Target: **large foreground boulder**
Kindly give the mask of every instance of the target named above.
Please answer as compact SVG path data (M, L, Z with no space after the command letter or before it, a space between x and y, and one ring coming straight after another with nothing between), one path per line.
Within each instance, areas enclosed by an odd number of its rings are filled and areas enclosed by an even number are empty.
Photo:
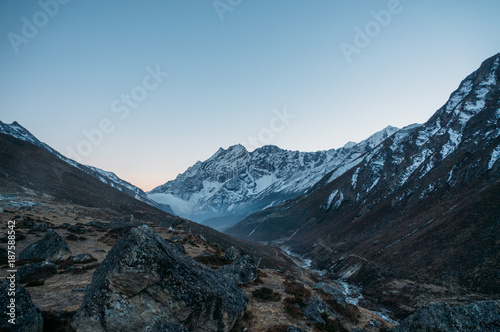
M94 274L92 282L87 288L83 302L72 323L73 327L78 331L156 331L161 329L161 324L175 326L175 331L185 329L189 331L229 331L245 311L248 299L245 293L221 274L198 263L181 253L147 226L141 226L133 229L122 239L116 243Z
M43 328L43 318L40 309L32 302L31 297L27 290L20 286L15 286L15 283L11 283L5 279L0 282L0 311L2 314L0 321L0 331L25 332L42 332ZM15 298L15 309L11 303L11 298ZM11 296L13 291L16 296ZM16 324L12 324L13 321Z
M48 229L47 233L43 237L43 238L25 248L19 255L19 259L23 261L33 261L48 260L54 262L59 262L63 261L67 259L71 256L71 251L68 246L66 242L52 229Z
M484 332L493 331L500 331L500 301L486 301L456 306L451 306L441 303L432 303L418 310L407 318L397 327L391 330L395 332L418 332L423 331L434 332L459 332L480 331Z

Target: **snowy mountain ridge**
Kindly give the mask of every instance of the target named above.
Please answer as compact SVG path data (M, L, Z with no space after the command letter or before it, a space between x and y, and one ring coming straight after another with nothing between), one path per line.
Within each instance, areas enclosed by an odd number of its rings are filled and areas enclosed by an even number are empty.
M353 185L352 191L356 193L355 202L364 199L374 191L385 192L383 197L400 189L409 181L415 184L403 194L397 198L397 202L418 192L420 200L426 197L431 193L446 185L454 185L454 175L452 169L446 179L442 178L426 186L422 186L419 182L437 166L441 165L463 144L473 143L476 149L482 149L500 136L500 127L497 122L500 117L500 107L496 112L496 119L489 118L481 128L474 129L473 134L469 121L483 111L488 103L494 103L498 96L499 87L497 80L500 70L500 56L498 55L487 61L475 72L462 81L457 90L452 93L447 103L442 107L423 125L413 125L403 128L390 138L386 143L392 142L387 150L383 144L371 151L361 158L356 166L351 181ZM491 153L488 169L491 169L498 158L497 146ZM362 187L356 187L357 178L360 174L364 175ZM332 176L329 183L338 177ZM477 165L481 164L481 160L477 160Z
M249 214L280 203L303 194L331 170L337 168L339 176L354 165L360 156L374 148L387 138L397 132L398 128L389 126L360 143L350 142L341 148L315 152L304 152L284 150L272 145L264 146L251 152L247 151L242 145L235 145L226 149L220 148L214 155L204 162L199 161L174 180L157 187L148 193L148 197L157 202L170 205L176 214L218 228L228 226Z
M400 292L387 292L394 279L414 279L428 283L445 282L484 293L497 292L500 282L491 276L499 270L498 236L500 209L500 53L485 60L478 69L464 79L443 106L423 124L403 128L357 160L357 165L337 177L334 169L304 195L249 216L225 232L231 235L286 248L312 261L312 267L373 292L381 291L391 297Z
M149 199L144 191L126 181L121 179L113 173L88 165L83 165L75 161L64 156L54 149L45 143L38 140L35 136L16 121L11 124L7 124L0 121L0 133L8 135L30 143L46 150L58 157L60 159L84 172L97 178L102 182L115 188L143 202L151 205L170 213L172 213L170 207L161 205Z
M331 171L305 194L292 201L288 201L279 206L250 216L229 230L229 234L245 237L255 241L279 241L290 238L292 234L296 237L305 236L303 229L309 220L344 220L345 215L355 219L367 215L380 206L387 204L396 211L403 211L408 206L413 207L430 198L467 185L481 177L494 178L498 177L498 161L500 157L500 53L483 62L480 68L465 78L451 95L448 101L423 125L411 125L401 129L382 143L351 163ZM359 211L352 217L352 211ZM302 213L301 218L294 217ZM292 222L293 217L298 219Z

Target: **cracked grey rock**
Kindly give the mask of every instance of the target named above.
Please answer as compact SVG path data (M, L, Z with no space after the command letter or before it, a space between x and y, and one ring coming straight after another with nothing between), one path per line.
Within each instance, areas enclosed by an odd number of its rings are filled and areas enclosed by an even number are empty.
M0 283L0 311L2 315L2 319L0 319L0 331L25 332L43 332L43 318L40 310L32 301L29 292L24 288L20 286L15 286L15 326L7 321L12 318L8 314L11 310L7 307L10 303L11 296L9 296L10 288L8 280L2 280Z
M48 260L54 262L61 262L67 259L71 256L71 251L66 243L59 234L54 231L53 229L49 228L46 234L38 241L30 245L23 250L19 255L19 259L25 261Z
M229 265L222 266L218 271L239 285L245 285L250 283L254 281L258 276L258 267L260 263L260 259L248 256L242 256Z
M133 229L111 249L108 255L95 272L91 283L87 288L83 302L73 320L72 324L76 331L141 331L146 330L157 331L161 330L161 324L177 324L179 329L171 331L182 331L182 327L189 331L229 331L245 312L248 298L245 293L221 274L196 262L192 259L182 254L147 226L140 226Z

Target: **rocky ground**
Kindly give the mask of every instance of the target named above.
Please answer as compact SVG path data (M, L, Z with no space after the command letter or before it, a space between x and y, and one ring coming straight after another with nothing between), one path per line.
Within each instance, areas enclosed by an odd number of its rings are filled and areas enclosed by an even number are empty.
M241 260L242 252L236 248L224 251L218 246L196 235L184 226L173 227L159 227L129 215L122 215L107 209L91 208L53 201L48 197L14 195L2 195L0 218L3 226L7 225L8 220L16 220L16 248L18 275L18 283L27 289L33 301L43 314L45 330L64 330L82 303L86 288L91 282L95 271L111 249L131 228L140 224L148 224L161 237L196 261L212 269L222 271L232 279L237 269L239 287L246 293L249 299L246 312L231 331L286 331L291 325L306 331L352 330L359 327L366 331L377 331L395 325L375 313L362 307L347 303L342 292L344 286L308 270L283 271L257 267L259 259ZM64 240L70 251L65 257L66 249L61 249L57 254L61 259L50 266L29 259L19 260L20 252L25 253L28 246L47 236L51 229ZM2 240L2 249L6 247L7 228L2 226L0 236ZM3 260L0 277L5 278L7 268ZM253 263L256 273L251 272ZM23 279L19 280L21 270Z

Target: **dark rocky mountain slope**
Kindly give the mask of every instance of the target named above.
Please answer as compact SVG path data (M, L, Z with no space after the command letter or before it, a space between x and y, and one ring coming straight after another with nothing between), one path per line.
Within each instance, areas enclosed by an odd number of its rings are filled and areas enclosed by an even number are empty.
M354 165L359 156L375 147L388 137L398 131L398 128L389 126L359 143L349 142L344 147L325 151L307 152L291 151L268 145L249 152L241 145L235 145L225 149L220 148L214 155L204 162L198 162L175 179L153 189L147 196L153 200L171 206L177 215L193 220L220 230L228 228L252 213L260 211L267 207L277 205L289 199L299 196L308 190L335 166L338 170L337 177Z
M210 228L169 214L132 197L113 187L102 182L94 177L71 165L44 149L14 137L0 133L0 193L7 194L23 195L32 194L41 198L93 208L105 209L124 215L123 219L128 222L132 220L160 225L174 227L181 224L191 229L195 233L204 236L207 240L217 244L224 248L235 246L240 247L252 254L263 258L263 261L280 268L290 267L294 264L282 253L273 248L234 238L218 232Z
M463 287L469 291L498 296L500 289L499 277L500 165L500 53L483 62L479 69L467 77L446 103L424 125L414 125L402 129L371 151L361 157L359 164L336 178L334 169L304 195L250 216L226 232L256 241L263 241L286 247L313 260L315 267L375 290L383 280L397 278L429 282L456 287Z
M354 301L358 295L343 284L300 268L279 249L218 233L212 229L166 213L131 197L72 166L44 149L8 135L0 134L0 220L6 224L8 220L16 221L16 250L22 257L15 262L18 273L16 282L29 292L18 313L36 313L33 329L53 332L74 330L71 325L78 331L122 330L126 327L132 330L169 331L227 331L234 325L232 331L283 331L299 327L305 331L316 331L315 323L327 328L353 329L357 327L372 331L394 326L394 322L383 318L371 311L346 302L352 297ZM0 229L0 255L0 277L7 277L7 233ZM314 284L322 284L321 288L313 289ZM22 318L18 322L30 327Z
M149 199L144 191L128 182L120 178L111 172L105 171L96 167L81 164L64 156L50 146L36 138L32 133L15 121L11 124L4 123L0 120L0 133L8 135L33 144L46 150L63 161L96 178L102 182L115 188L135 198L158 208L169 213L174 214L169 205L167 205L158 203Z

